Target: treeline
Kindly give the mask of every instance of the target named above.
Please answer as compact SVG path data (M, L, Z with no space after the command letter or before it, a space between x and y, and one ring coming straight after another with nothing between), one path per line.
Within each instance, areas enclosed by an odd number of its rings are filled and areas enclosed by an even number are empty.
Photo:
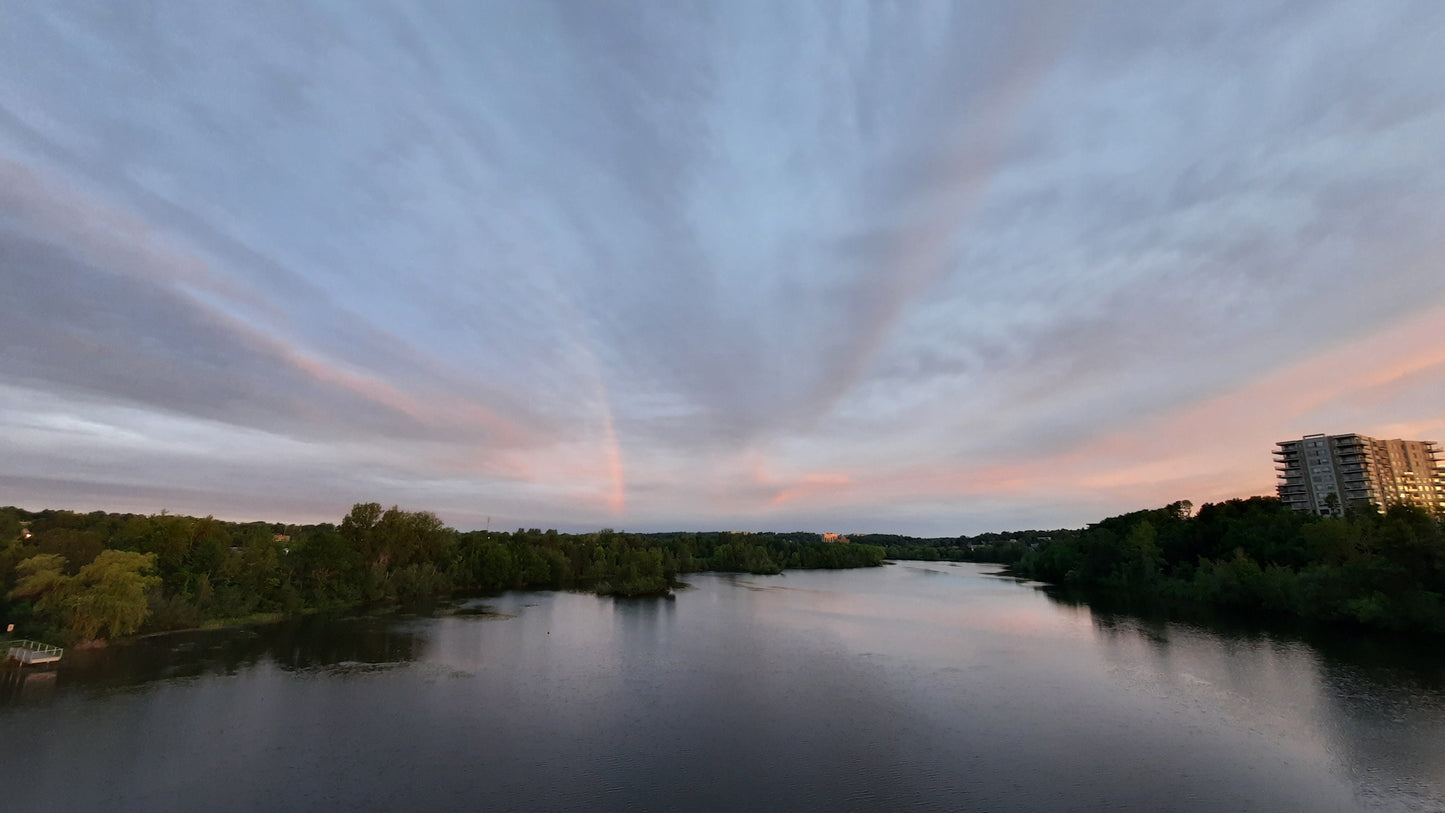
M1054 539L1021 554L1012 566L1021 575L1102 595L1178 606L1194 605L1331 622L1343 622L1381 629L1445 634L1445 530L1440 519L1412 506L1392 506L1382 514L1367 505L1352 509L1343 517L1323 517L1292 511L1275 498L1258 497L1205 505L1195 514L1187 501L1106 519L1078 533Z
M991 532L970 536L923 538L889 534L863 534L850 536L854 542L884 547L888 559L903 559L933 561L962 561L1013 564L1027 552L1051 541L1075 538L1080 531L1069 529L1033 530L1011 532Z
M823 543L816 534L766 534L708 533L630 534L607 529L582 535L522 528L514 532L459 531L445 526L434 514L358 503L339 524L295 525L226 522L207 517L39 511L0 507L0 613L22 635L73 640L191 627L438 595L457 590L530 589L583 589L606 595L630 596L668 593L681 573L715 571L775 574L786 568L849 568L881 565L885 549L867 544Z

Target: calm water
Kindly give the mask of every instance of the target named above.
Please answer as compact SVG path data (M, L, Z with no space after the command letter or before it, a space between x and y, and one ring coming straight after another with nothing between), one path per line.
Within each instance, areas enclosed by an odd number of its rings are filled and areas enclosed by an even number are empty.
M1445 660L1430 652L1382 662L1282 638L1100 617L974 566L901 563L879 570L792 573L777 577L694 576L675 600L616 601L571 593L510 593L465 604L466 613L434 617L315 618L270 628L158 637L96 653L75 653L59 671L6 683L0 698L0 776L7 810L541 809L1034 810L1445 810Z

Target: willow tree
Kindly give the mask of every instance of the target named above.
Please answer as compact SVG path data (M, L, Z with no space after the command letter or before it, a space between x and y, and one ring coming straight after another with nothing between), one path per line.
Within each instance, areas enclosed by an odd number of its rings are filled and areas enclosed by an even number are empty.
M73 639L87 639L132 634L140 628L148 612L148 592L161 583L155 574L156 554L106 549L73 576L65 574L66 558L56 554L37 555L19 563L16 568L20 578L10 597L32 601L37 614L65 628Z

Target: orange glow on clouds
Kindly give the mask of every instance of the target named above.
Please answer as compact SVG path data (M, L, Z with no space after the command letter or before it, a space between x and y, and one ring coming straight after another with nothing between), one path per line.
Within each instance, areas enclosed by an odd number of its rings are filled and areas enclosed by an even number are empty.
M785 483L767 475L761 464L754 469L755 483L780 486L770 505L809 503L818 506L980 498L1039 503L1051 500L1095 502L1125 509L1161 505L1183 498L1201 502L1273 493L1275 478L1270 456L1275 442L1313 432L1358 432L1380 436L1445 440L1445 404L1420 388L1438 384L1445 372L1445 307L1436 307L1352 344L1330 348L1297 363L1270 372L1234 390L1082 442L1053 454L1017 461L979 461L975 464L930 463L863 477L836 472L807 475ZM1379 405L1388 403L1404 413L1403 419L1381 422Z
M783 488L771 500L772 505L777 506L797 500L808 500L821 496L835 493L853 484L852 476L841 473L814 473L805 475L794 485Z

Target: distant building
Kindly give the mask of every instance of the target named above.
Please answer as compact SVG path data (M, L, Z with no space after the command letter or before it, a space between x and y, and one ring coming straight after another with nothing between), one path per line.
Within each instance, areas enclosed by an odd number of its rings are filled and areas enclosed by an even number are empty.
M821 534L821 541L825 543L846 543L850 541L847 536L837 533L826 532Z
M1348 506L1368 502L1382 509L1395 504L1411 504L1445 516L1445 471L1440 466L1438 446L1435 442L1397 439L1383 440L1356 434L1329 435L1315 434L1277 444L1275 455L1279 497L1291 509L1321 514L1341 515Z

